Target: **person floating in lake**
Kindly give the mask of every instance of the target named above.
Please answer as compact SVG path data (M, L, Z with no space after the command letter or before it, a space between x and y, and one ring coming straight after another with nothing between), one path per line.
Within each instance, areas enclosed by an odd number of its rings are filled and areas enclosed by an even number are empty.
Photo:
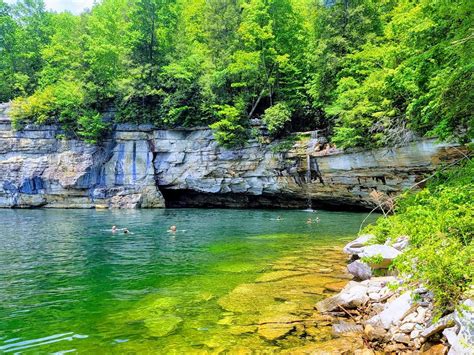
M308 218L306 222L306 224L312 224L312 219L310 218Z
M277 216L276 220L282 220L281 216Z
M115 225L113 226L112 227L111 229L112 233L116 233L118 230L116 226Z
M175 233L176 233L177 229L178 228L174 225L173 225L169 228L168 232Z
M318 216L316 219L317 224L318 223L320 223L320 219Z
M124 228L123 231L124 234L130 234L129 230L126 228Z

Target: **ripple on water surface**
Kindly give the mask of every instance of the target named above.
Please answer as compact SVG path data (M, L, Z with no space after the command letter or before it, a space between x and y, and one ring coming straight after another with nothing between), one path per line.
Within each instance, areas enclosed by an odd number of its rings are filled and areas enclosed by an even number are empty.
M142 352L166 351L192 353L228 351L235 352L251 349L298 352L308 351L313 345L343 348L349 344L333 343L328 320L314 311L314 303L345 284L344 257L340 251L340 245L356 233L365 215L356 213L318 212L321 223L306 224L308 212L299 211L220 210L183 210L114 211L30 210L15 210L1 211L0 222L3 232L0 237L0 352L11 353L20 352L85 353L93 351ZM134 234L112 234L109 230L112 225L129 228ZM175 234L166 232L170 224L177 224L179 231Z

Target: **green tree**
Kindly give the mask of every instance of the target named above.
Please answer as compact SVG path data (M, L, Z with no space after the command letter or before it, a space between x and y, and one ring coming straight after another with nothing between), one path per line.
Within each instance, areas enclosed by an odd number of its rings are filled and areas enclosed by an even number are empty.
M422 1L415 3L410 1L400 0L387 14L383 34L371 40L358 51L347 56L348 60L345 69L340 72L338 87L334 101L327 108L327 112L337 119L334 141L343 146L363 145L367 146L403 143L412 136L412 132L422 135L435 135L443 139L454 137L466 140L473 136L473 100L472 59L466 54L472 50L472 12L467 1L462 1L453 6L447 6L441 1Z
M50 23L51 15L45 11L44 1L40 0L22 0L10 6L1 0L0 5L0 78L2 79L0 85L0 101L9 100L16 96L26 94L31 94L36 87L38 80L38 73L41 69L43 65L41 53L42 48L48 43L51 30Z
M130 26L132 51L127 76L120 82L119 87L120 92L118 106L121 112L119 116L121 120L132 120L136 122L149 122L162 123L159 110L165 95L165 91L163 87L162 68L169 63L170 55L173 50L174 37L176 28L176 0L139 0L131 4L130 16L131 22Z
M127 68L132 50L132 43L135 39L134 34L131 30L131 23L129 17L129 1L125 0L104 0L103 2L95 6L87 17L85 34L83 35L84 49L84 56L83 60L84 68L84 80L87 84L87 88L90 101L98 101L101 106L112 104L118 93L118 89L119 81L128 75Z
M347 56L355 52L371 38L382 33L382 27L380 13L385 8L385 1L359 0L336 0L317 5L317 14L314 25L315 40L311 46L310 57L310 79L307 85L308 92L312 99L312 105L318 114L324 116L326 107L334 101L337 95L336 90L338 77L342 74L345 69ZM325 124L332 125L331 121Z
M21 0L11 6L0 0L0 100L7 101L16 97L17 119L42 121L48 113L72 132L87 137L86 131L101 132L97 114L112 107L118 110L115 120L127 122L151 122L164 127L211 125L228 146L233 139L239 145L252 117L263 117L274 136L299 130L328 128L334 142L340 147L363 146L369 147L401 143L412 138L414 134L467 141L473 137L473 37L472 33L473 13L469 0L449 4L442 0L327 0L100 0L89 11L80 15L46 12L42 0ZM67 88L69 82L80 92L79 100L70 105L61 93ZM78 115L70 110L71 105L77 109Z

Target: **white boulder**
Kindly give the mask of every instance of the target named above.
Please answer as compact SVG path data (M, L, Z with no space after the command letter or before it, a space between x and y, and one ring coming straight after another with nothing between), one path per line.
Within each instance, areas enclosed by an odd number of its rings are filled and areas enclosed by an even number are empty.
M368 242L374 238L375 238L375 236L370 234L366 234L360 236L356 239L348 243L343 249L343 251L347 254L354 255L358 254L363 251L363 249L367 246Z
M338 294L334 296L321 301L317 303L316 308L321 312L327 312L332 311L336 309L340 306L347 308L355 308L366 304L369 300L367 293L368 287L357 282L350 281L342 291Z
M348 263L347 269L349 273L353 275L356 279L363 280L367 280L371 278L372 274L372 270L370 266L366 263L359 260L355 260L355 261L349 264Z
M407 312L411 309L412 305L411 292L406 292L401 295L392 301L386 304L383 311L368 320L366 324L370 324L374 326L381 326L387 330L394 324L402 320L406 316Z
M443 332L451 346L448 355L467 355L474 354L474 301L469 299L465 301L459 311L455 311L454 318L456 325L455 327L445 329Z

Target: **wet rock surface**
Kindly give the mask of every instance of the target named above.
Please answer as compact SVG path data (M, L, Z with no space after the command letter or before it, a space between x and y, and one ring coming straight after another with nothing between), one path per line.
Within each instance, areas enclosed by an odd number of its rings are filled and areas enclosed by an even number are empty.
M334 271L343 271L343 265L333 261L341 259L341 253L333 249L323 250L313 253L309 249L281 259L274 263L271 268L256 279L254 283L241 284L228 294L218 300L219 305L229 314L220 320L219 324L226 326L234 334L246 334L250 336L256 335L267 344L274 344L279 346L274 350L279 353L297 354L338 352L345 349L350 353L364 347L361 334L364 329L351 322L341 322L334 330L332 324L335 318L331 316L323 315L314 308L315 301L320 300L329 292L342 289L351 289L347 285L347 281L320 271L327 268L325 264L329 261ZM353 336L350 340L344 337L349 333ZM252 351L258 351L259 347L254 347Z
M338 354L342 353L353 354L364 348L361 327L350 321L344 320L339 323L335 317L319 313L315 308L315 303L327 296L330 288L339 289L347 284L347 279L333 275L328 275L318 270L331 267L335 273L343 274L344 266L343 255L338 248L328 248L319 246L296 251L269 264L254 281L238 285L229 292L214 299L222 310L216 318L196 321L196 327L206 335L190 340L198 353L261 354ZM176 311L180 306L175 298L165 297L158 299L154 297L140 302L139 308L113 317L112 322L121 321L137 327L144 327L147 335L140 345L153 353L153 340L166 337L171 338L181 336L180 329L194 327L192 320L181 320ZM127 352L127 343L122 343L120 352ZM176 348L161 349L164 352L176 353ZM209 295L203 295L203 300L213 300ZM332 326L336 321L339 325L335 331ZM196 303L197 308L202 303ZM146 348L148 341L150 348Z

